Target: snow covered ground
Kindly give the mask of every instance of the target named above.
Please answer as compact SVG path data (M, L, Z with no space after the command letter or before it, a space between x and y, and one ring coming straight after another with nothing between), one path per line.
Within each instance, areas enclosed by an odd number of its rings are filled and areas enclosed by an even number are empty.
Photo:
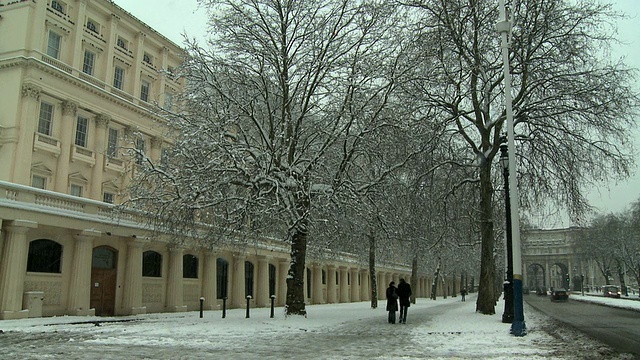
M0 321L0 358L5 359L472 359L633 359L631 355L617 354L609 348L587 337L565 327L558 327L554 321L525 304L524 311L528 334L523 337L515 337L509 334L510 325L501 323L501 316L504 305L501 299L496 306L496 315L488 316L475 313L475 294L471 294L464 303L459 297L433 300L420 298L410 307L406 324L388 324L382 301L378 309L371 309L369 302L308 306L308 317L284 317L283 308L276 308L275 317L270 319L270 309L251 309L250 318L246 318L246 309L228 309L226 319L221 319L221 311L205 311L203 318L199 318L199 312L150 314L127 317L103 318L70 316ZM571 297L576 300L604 302L612 306L630 307L640 311L640 301L607 299L575 294Z

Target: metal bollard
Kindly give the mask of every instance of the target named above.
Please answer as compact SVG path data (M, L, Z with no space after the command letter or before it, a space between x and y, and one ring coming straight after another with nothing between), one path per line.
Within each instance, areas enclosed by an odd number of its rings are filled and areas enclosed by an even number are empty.
M275 295L271 295L270 297L271 299L271 303L270 318L274 318L274 302L276 297Z
M246 310L246 318L250 318L250 305L251 295L247 295L246 297L247 301Z
M222 314L222 318L225 318L226 316L226 305L227 297L223 297L223 305Z
M203 318L204 302L205 298L204 297L200 297L200 316L198 317Z

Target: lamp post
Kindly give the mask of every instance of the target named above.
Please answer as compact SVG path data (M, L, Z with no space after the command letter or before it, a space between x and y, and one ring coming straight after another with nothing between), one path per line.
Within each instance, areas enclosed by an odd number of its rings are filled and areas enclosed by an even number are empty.
M508 149L506 142L506 137L501 139L500 151L501 153L499 161L503 169L503 173L505 194L506 232L506 248L507 266L506 279L504 283L504 297L505 301L504 306L504 311L502 317L502 323L512 323L514 318L513 289L513 267L512 244L512 237L510 204L509 183L509 172Z
M507 138L510 188L513 193L510 197L510 212L512 241L513 275L513 293L514 315L510 333L515 336L522 336L526 335L526 325L524 319L522 291L522 267L520 233L520 229L518 209L518 191L516 177L515 144L514 121L513 117L511 93L511 78L509 62L509 35L511 35L511 21L506 11L505 0L499 0L499 13L500 17L496 25L496 29L501 38L501 46L504 69L504 84L505 110L507 130Z

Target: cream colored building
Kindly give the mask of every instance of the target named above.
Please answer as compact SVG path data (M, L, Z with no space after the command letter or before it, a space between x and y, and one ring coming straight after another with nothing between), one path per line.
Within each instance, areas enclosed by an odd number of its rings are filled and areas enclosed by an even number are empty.
M133 216L115 221L111 215L113 207L135 170L136 159L128 149L137 148L153 159L159 159L166 144L156 106L170 109L173 95L182 88L181 81L173 76L173 71L180 63L181 48L109 0L0 0L0 267L0 319L63 315L123 315L153 312L197 310L202 296L206 309L219 309L223 298L228 298L228 307L245 307L247 294L253 306L269 306L273 294L277 305L284 304L290 250L282 243L266 240L246 253L171 247L169 239L149 237ZM367 265L346 254L338 254L329 262L311 262L307 268L305 291L309 303L330 303L369 300L371 291ZM408 267L389 266L378 271L379 294L383 297L388 282L411 273ZM431 279L421 278L414 292L420 296L426 295Z

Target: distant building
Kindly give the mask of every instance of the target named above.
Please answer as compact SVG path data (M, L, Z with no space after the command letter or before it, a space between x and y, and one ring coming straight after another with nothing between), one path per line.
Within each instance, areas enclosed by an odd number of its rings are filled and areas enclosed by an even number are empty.
M604 276L593 261L586 258L576 250L575 241L581 234L581 228L574 227L554 229L531 229L523 232L522 245L522 261L524 278L522 283L533 291L539 287L552 288L566 288L572 290L581 290L583 283L586 290L606 284ZM613 283L618 283L620 279L612 279ZM584 283L581 282L584 275Z
M246 295L251 295L253 306L267 306L273 294L278 305L284 305L287 273L289 266L289 249L282 243L265 240L255 249L242 253L170 246L169 239L148 237L134 215L116 221L111 215L113 206L121 201L121 193L136 170L135 149L158 161L169 144L157 122L164 121L156 112L159 106L170 110L174 96L183 88L182 81L174 76L174 70L180 65L182 49L109 0L0 0L0 253L0 319L61 315L122 315L152 312L196 310L203 296L206 309L218 309L224 297L228 298L230 307L244 307ZM308 261L305 291L309 303L344 302L370 299L370 280L367 266L348 254L340 254L327 261ZM410 268L399 266L378 268L378 292L382 297L389 281L403 276L409 280ZM419 278L417 294L426 294L431 279Z

